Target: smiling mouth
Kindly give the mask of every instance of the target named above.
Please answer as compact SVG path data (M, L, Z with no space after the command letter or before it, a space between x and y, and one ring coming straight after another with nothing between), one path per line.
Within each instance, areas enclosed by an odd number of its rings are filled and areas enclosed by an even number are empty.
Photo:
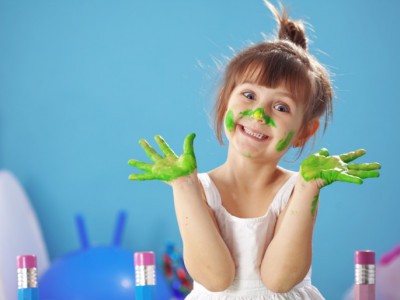
M268 139L268 136L258 132L255 132L244 126L240 125L240 127L243 133L251 137L261 141Z

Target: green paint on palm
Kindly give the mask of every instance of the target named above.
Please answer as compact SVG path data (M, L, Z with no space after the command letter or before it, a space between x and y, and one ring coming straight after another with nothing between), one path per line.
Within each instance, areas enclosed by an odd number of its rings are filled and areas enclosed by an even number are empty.
M314 198L311 204L311 215L314 217L316 210L319 199L319 192Z
M133 159L129 160L128 164L145 172L141 174L131 174L129 177L130 180L160 180L170 182L178 178L192 174L197 167L196 160L193 148L193 141L195 137L194 132L185 138L183 153L179 158L160 135L156 135L155 139L161 151L164 155L164 157L159 154L142 138L139 143L146 153L149 158L154 162L153 164L141 162Z
M291 141L294 135L294 131L290 131L283 139L279 140L277 144L276 145L276 150L280 152L287 148Z
M317 179L323 179L324 183L322 187L326 186L336 181L346 182L358 184L363 183L363 179L377 177L380 175L378 171L382 166L378 163L371 163L357 164L349 163L365 154L366 150L358 150L340 155L330 156L327 149L323 148L316 153L306 158L301 164L301 174L305 181L309 181Z
M264 109L262 108L258 108L254 110L251 110L249 109L239 113L243 116L247 116L251 118L253 118L257 120L264 120L265 124L268 126L275 127L276 129L276 125L274 121L271 117L266 115Z
M235 125L233 112L232 110L228 110L225 117L225 123L226 129L230 132L232 132L234 129Z

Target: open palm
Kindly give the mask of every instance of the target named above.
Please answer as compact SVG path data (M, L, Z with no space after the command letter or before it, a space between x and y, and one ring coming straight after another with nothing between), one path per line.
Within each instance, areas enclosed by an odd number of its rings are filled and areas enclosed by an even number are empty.
M340 155L330 156L329 151L324 148L305 159L301 164L301 174L306 181L317 179L321 179L324 180L324 186L328 185L335 181L347 182L352 183L361 184L363 183L363 179L377 177L380 175L378 171L382 166L378 163L369 163L355 164L350 162L366 154L366 150L358 150Z
M129 177L130 180L160 180L170 182L180 177L190 175L196 168L196 160L193 148L193 141L195 137L194 133L187 135L184 141L183 154L179 158L161 136L157 135L155 139L163 155L163 156L156 152L145 139L141 139L139 143L153 163L147 163L132 159L128 160L128 164L140 170L144 171L144 173L138 174L131 174Z

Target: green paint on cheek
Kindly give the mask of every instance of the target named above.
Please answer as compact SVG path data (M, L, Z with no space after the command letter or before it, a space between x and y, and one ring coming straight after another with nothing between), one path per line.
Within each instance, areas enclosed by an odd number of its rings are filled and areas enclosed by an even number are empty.
M278 143L276 145L276 150L280 152L287 148L291 141L294 135L294 131L290 131L286 136L286 137L278 141Z
M225 119L225 123L226 129L230 132L232 132L233 131L235 126L234 117L232 110L229 110L226 114Z
M249 109L250 110L247 110L240 112L240 115L245 116L252 117L253 113L253 111Z
M319 192L314 198L311 204L311 215L314 217L316 210L319 199Z
M276 125L274 121L271 117L266 115L264 109L262 108L258 108L254 110L246 110L240 113L243 116L247 116L254 119L258 120L262 119L263 121L264 119L265 125L273 127L277 128L276 127Z
M247 158L252 158L252 154L249 152L247 153L246 153L243 155Z

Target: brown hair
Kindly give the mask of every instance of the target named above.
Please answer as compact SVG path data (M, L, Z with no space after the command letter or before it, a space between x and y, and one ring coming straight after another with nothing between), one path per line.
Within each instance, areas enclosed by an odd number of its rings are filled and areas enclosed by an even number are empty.
M275 16L279 26L278 39L259 43L245 49L232 58L226 68L220 93L214 108L214 118L216 135L220 143L223 143L222 137L223 121L230 95L236 86L245 82L252 82L264 86L274 88L284 84L294 96L296 101L301 101L305 106L305 113L301 130L305 130L309 121L324 115L325 119L324 130L327 126L328 121L332 114L332 104L333 92L328 72L307 50L307 39L302 21L293 21L289 19L286 10L281 6L282 14L266 0L263 1Z

